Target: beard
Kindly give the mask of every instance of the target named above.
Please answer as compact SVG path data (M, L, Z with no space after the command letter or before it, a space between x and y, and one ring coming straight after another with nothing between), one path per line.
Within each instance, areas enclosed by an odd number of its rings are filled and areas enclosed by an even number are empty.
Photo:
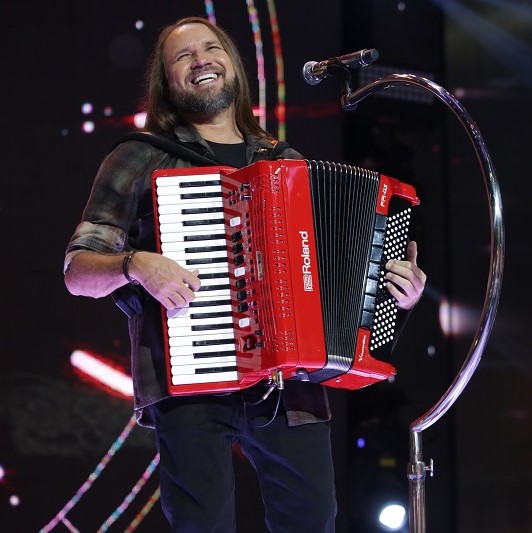
M190 115L213 116L225 110L231 106L235 100L238 94L238 87L236 77L234 79L226 82L217 92L207 91L200 93L190 92L180 89L170 88L170 99L178 115L185 116Z

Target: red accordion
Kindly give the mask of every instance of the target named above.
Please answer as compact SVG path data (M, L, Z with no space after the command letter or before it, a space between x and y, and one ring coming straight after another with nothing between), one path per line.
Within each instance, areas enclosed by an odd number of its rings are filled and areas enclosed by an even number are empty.
M395 368L384 360L394 335L397 310L395 301L384 287L385 263L390 259L404 259L412 206L420 204L414 188L393 178L353 166L319 161L297 160L260 161L239 170L228 167L208 167L157 170L153 176L153 193L158 251L190 270L198 270L202 286L188 308L170 311L163 309L163 326L167 359L169 393L174 395L232 391L242 389L281 373L284 379L300 379L346 389L357 389L388 378L395 373Z

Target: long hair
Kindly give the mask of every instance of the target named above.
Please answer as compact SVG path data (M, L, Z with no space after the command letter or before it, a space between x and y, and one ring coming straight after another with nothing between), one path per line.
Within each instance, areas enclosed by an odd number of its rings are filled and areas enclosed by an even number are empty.
M271 135L261 128L253 113L249 85L241 58L234 41L224 30L212 24L206 19L199 17L188 17L179 20L173 24L166 27L160 33L152 55L147 74L147 94L145 100L145 105L147 114L146 127L149 131L171 132L175 126L184 122L182 117L178 115L171 101L164 61L164 46L170 34L176 29L184 25L196 23L203 24L215 34L227 54L235 70L237 86L237 95L235 103L235 118L237 127L241 132L265 138L272 139Z

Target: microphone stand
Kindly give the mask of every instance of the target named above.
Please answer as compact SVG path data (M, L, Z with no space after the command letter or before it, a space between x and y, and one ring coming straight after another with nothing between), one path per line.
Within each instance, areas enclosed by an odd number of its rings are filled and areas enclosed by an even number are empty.
M342 98L342 106L344 110L353 110L366 97L378 91L399 85L414 86L428 91L451 109L464 128L472 144L481 168L488 198L491 230L490 266L484 304L475 335L466 358L459 372L450 386L437 403L424 414L410 424L409 435L410 462L407 468L407 475L409 483L409 533L426 533L425 514L425 480L427 472L433 476L433 467L432 458L428 466L422 459L422 431L437 422L450 408L468 384L480 361L492 329L500 297L504 257L504 233L501 196L493 164L479 129L466 110L453 95L440 86L425 78L409 74L394 74L378 79L355 91L351 90L350 81L344 76L345 83Z

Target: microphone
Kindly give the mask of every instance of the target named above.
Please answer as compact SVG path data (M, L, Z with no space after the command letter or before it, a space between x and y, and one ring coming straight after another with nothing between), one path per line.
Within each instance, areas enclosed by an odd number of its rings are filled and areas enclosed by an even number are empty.
M314 61L310 61L305 64L302 71L303 78L308 84L313 85L317 84L327 77L331 76L335 72L328 69L330 67L343 65L349 69L355 69L367 66L378 59L380 53L375 49L365 49L337 57L330 58L319 62Z

